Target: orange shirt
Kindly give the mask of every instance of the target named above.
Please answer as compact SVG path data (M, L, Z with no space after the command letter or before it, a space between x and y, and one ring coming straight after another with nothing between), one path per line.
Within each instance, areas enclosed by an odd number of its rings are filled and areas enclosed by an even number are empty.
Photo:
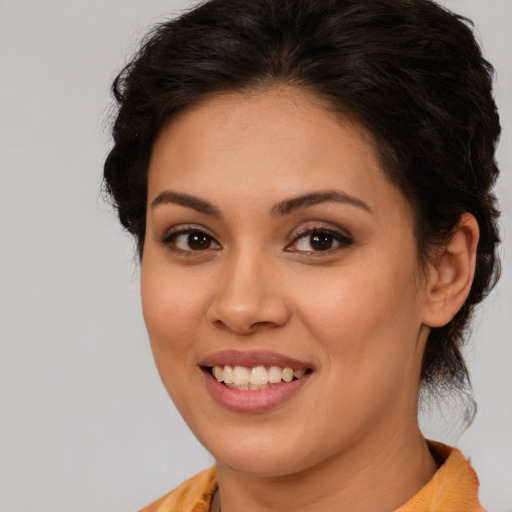
M458 450L439 443L429 441L429 445L435 454L437 459L444 461L430 482L426 485L404 505L398 508L395 512L485 512L478 499L478 478L469 463ZM186 481L170 493L144 508L139 512L208 512L213 495L217 487L216 469L213 467Z

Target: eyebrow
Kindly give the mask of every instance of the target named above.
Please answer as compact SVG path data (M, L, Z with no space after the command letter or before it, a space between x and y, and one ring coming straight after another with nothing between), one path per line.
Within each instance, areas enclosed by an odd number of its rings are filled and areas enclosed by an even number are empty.
M317 191L290 198L280 202L273 206L270 213L274 217L285 216L297 210L306 208L326 202L334 202L352 205L372 213L371 208L362 200L339 190L328 190L326 191ZM151 203L151 209L162 204L176 204L184 207L193 209L201 213L218 218L222 218L221 210L207 200L191 195L168 190L159 194Z
M334 202L352 205L362 209L372 214L371 208L365 202L358 198L338 190L327 190L325 191L320 191L305 194L288 199L278 203L271 209L272 216L282 216L287 215L297 210L305 208L326 202Z
M164 204L176 204L184 207L193 209L201 213L215 217L220 218L222 217L220 210L210 202L206 200L188 194L171 191L164 191L157 196L151 203L151 208L154 208L159 205Z

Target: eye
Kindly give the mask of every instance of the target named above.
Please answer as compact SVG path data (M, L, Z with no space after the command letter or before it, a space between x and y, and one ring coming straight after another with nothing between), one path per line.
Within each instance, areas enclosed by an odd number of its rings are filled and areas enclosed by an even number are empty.
M168 234L161 242L171 250L180 253L189 253L197 252L222 249L221 248L220 244L211 236L203 231L191 228L174 231Z
M350 237L339 232L324 228L313 228L307 230L295 238L293 242L284 249L287 251L310 252L331 252L341 248L350 246L353 243Z

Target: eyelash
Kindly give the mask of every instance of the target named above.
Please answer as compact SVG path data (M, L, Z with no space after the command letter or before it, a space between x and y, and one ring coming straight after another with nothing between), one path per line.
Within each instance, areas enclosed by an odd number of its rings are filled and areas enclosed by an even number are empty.
M171 251L178 254L186 256L192 256L212 251L220 250L221 248L220 244L208 233L199 227L195 226L183 226L166 233L160 242ZM189 236L193 234L201 235L208 238L210 243L216 244L219 248L212 248L208 247L204 249L192 250L194 249L181 249L175 245L176 239L180 236Z
M329 228L316 226L305 229L301 232L295 235L292 241L283 249L287 252L296 252L313 256L320 256L323 254L330 254L344 248L350 247L353 243L351 236ZM171 251L178 254L186 256L195 256L212 251L216 251L223 248L215 238L202 229L196 226L184 226L166 233L160 242ZM336 246L318 250L304 250L294 251L293 245L308 237L312 237L315 235L326 235L336 242ZM193 234L197 234L208 239L208 245L214 244L218 247L212 248L209 246L204 249L181 249L175 245L178 237L183 236L189 236ZM187 243L191 240L187 239ZM309 243L311 245L311 239Z
M323 254L330 254L344 248L350 247L353 243L351 236L329 228L316 226L305 229L294 237L292 241L285 249L285 251L293 252L292 245L297 244L299 241L310 237L309 243L311 247L311 238L315 235L326 235L331 237L338 245L334 247L329 247L323 250L296 251L302 253L309 253L308 256L320 256Z

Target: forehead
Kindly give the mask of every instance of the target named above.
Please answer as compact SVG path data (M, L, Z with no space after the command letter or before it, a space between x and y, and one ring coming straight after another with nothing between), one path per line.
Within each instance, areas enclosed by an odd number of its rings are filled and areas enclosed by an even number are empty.
M192 189L196 194L225 200L227 194L239 196L241 204L252 202L260 195L276 201L285 195L297 195L314 188L321 189L340 188L351 195L364 196L366 202L379 203L383 198L383 191L401 200L401 195L385 176L370 136L357 122L333 110L327 103L308 92L289 87L277 87L261 91L223 94L211 97L181 113L166 126L155 143L149 170L149 201L167 187L187 192Z

